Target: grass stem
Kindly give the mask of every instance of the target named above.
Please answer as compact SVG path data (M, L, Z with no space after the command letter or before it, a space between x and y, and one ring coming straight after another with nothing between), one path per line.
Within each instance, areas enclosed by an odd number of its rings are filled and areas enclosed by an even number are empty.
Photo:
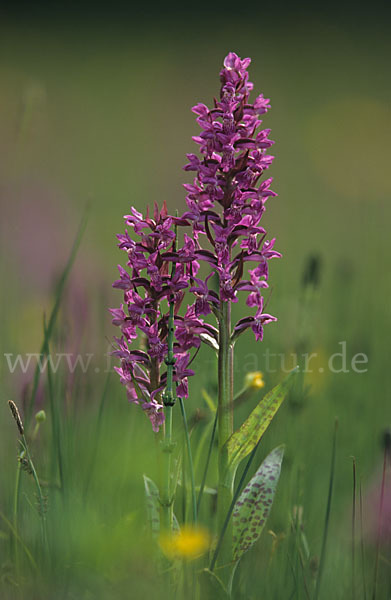
M388 453L388 449L386 444L384 451L384 455L381 487L379 504L378 521L377 535L376 544L375 565L374 570L373 587L372 600L376 600L377 592L378 572L380 549L381 534L383 514L385 487L386 472Z
M57 286L54 303L49 319L42 344L40 353L44 359L49 353L48 345L56 323L57 317L60 307L63 294L68 277L74 262L86 228L88 216L88 211L86 210L81 220L71 251L68 259ZM34 405L40 379L41 371L41 366L38 360L34 373L32 390L30 398L26 408L25 421L26 429L28 429L32 415Z
M19 560L18 543L18 539L17 535L19 526L19 502L20 494L21 472L21 464L19 460L18 461L16 474L15 485L13 503L13 528L15 533L13 540L14 560L16 573L20 572L19 571Z
M319 567L315 590L314 596L314 600L317 600L319 596L326 555L327 542L331 511L331 507L334 483L336 456L336 446L338 425L338 421L336 418L335 423L333 439L330 471L328 495L325 519L322 544L320 556Z
M203 474L200 488L197 501L197 513L199 513L202 499L207 477L208 469L209 471L209 466L214 444L217 425L218 414L216 410L216 414L214 420L212 432L209 445L207 457Z
M355 534L356 514L356 461L353 456L352 464L353 474L353 478L352 485L353 483L352 496L352 556L352 599L355 600L356 595L355 592L355 552L356 538Z
M41 524L42 541L42 545L43 549L47 549L47 542L46 517L46 510L45 503L41 487L39 480L29 449L26 439L25 435L23 433L21 436L21 445L25 452L29 467L34 480L37 492L39 507L39 512Z
M365 565L365 556L364 539L363 516L363 509L362 486L360 480L359 492L360 498L360 534L361 540L360 544L361 548L361 559L362 567L363 589L363 594L364 600L367 600L366 584Z
M193 523L196 524L197 522L197 503L195 487L195 482L193 462L192 454L190 437L188 427L184 403L182 398L179 398L180 407L183 420L185 438L187 453L189 467L191 486L192 509Z

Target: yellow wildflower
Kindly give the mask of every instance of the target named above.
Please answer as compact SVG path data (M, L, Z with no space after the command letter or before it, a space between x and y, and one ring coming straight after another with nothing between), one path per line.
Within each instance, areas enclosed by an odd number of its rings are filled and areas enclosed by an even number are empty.
M256 371L254 372L250 372L246 374L245 379L245 384L247 387L259 389L264 387L265 383L263 379L263 373L260 371Z
M211 540L209 532L205 529L201 527L189 526L184 525L179 531L168 534L162 534L159 541L162 550L166 556L172 559L177 559L181 558L187 560L193 560L203 555L209 548Z

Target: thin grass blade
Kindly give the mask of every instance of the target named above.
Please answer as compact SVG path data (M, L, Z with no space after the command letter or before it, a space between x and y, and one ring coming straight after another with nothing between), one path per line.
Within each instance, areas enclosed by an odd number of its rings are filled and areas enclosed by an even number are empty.
M56 322L61 303L62 298L66 283L73 265L84 234L86 228L88 217L88 211L86 210L82 218L68 259L57 286L54 304L48 322L45 333L40 352L45 358L48 354L48 347ZM29 402L26 408L25 421L26 429L30 422L40 379L41 370L38 362L34 374L32 390Z

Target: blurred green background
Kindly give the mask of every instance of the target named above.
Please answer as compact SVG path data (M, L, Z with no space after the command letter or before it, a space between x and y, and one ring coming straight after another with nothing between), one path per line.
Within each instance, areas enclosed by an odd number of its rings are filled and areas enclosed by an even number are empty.
M74 531L73 550L54 542L52 580L72 598L113 597L153 597L154 577L143 553L142 504L142 472L154 473L153 435L143 414L128 403L116 377L110 379L98 445L95 426L106 375L106 354L114 332L106 307L120 305L120 293L110 289L122 258L114 235L124 229L122 218L132 204L142 211L151 203L166 200L170 211L184 208L185 154L196 150L190 137L199 131L190 107L199 101L210 105L219 88L218 72L228 51L252 57L250 76L256 91L271 99L272 108L263 121L272 131L274 188L280 195L269 202L264 224L284 258L271 263L272 296L268 308L279 320L267 328L264 343L255 345L249 333L237 343L236 389L240 388L247 368L263 371L267 390L282 377L281 372L267 373L263 352L289 353L298 348L318 354L315 372L306 378L307 397L288 401L267 433L258 460L276 443L287 444L285 467L270 525L275 533L288 532L293 507L300 504L312 559L319 556L328 483L334 417L339 418L338 455L332 516L333 550L327 557L325 595L346 598L349 592L349 527L352 487L352 456L356 457L363 490L375 486L382 461L382 435L391 422L389 347L391 319L389 140L391 136L388 11L374 4L369 7L331 4L327 8L310 5L194 5L181 9L173 5L140 7L70 7L50 15L50 6L21 4L4 11L0 26L0 264L1 279L0 318L1 457L0 510L10 516L16 458L15 432L5 402L10 397L22 406L32 374L10 373L4 353L38 353L42 340L42 318L52 307L54 286L66 260L86 204L90 205L87 231L67 287L55 342L60 351L92 353L93 358L86 376L77 369L71 384L59 375L56 392L64 415L64 435ZM259 598L257 589L267 598L290 598L288 551L281 541L281 558L288 572L287 588L277 581L278 566L269 564L272 537L265 531L257 549L242 562L242 598ZM200 388L216 391L210 368L211 354L201 353L187 406L190 415L204 406ZM368 355L368 372L330 373L326 366L329 355L340 351L340 342L345 340L348 362L357 352ZM302 273L308 257L315 254L321 258L321 282L303 318ZM5 594L12 594L8 533L5 524L0 546ZM42 471L49 462L50 429L48 422L35 451ZM26 515L26 538L34 546L34 525ZM237 413L238 424L256 402L256 397ZM43 385L37 405L47 407L47 393ZM130 576L137 591L126 596ZM369 541L368 579L373 575ZM388 564L381 564L386 589ZM60 501L53 499L54 515ZM91 473L91 455L97 460ZM198 430L192 434L196 448ZM209 485L215 484L212 468Z

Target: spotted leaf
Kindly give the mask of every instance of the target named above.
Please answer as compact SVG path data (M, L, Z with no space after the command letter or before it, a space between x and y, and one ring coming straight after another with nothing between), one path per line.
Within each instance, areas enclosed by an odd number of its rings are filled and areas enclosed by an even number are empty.
M294 376L297 372L299 368L296 368L280 383L264 396L238 430L233 433L227 442L228 459L230 468L235 470L239 464L253 449L262 437L285 398L290 388Z
M279 446L272 451L265 459L256 473L243 491L236 503L233 512L233 548L234 560L238 561L251 547L258 539L270 514L277 485L279 479L284 451L284 446Z

